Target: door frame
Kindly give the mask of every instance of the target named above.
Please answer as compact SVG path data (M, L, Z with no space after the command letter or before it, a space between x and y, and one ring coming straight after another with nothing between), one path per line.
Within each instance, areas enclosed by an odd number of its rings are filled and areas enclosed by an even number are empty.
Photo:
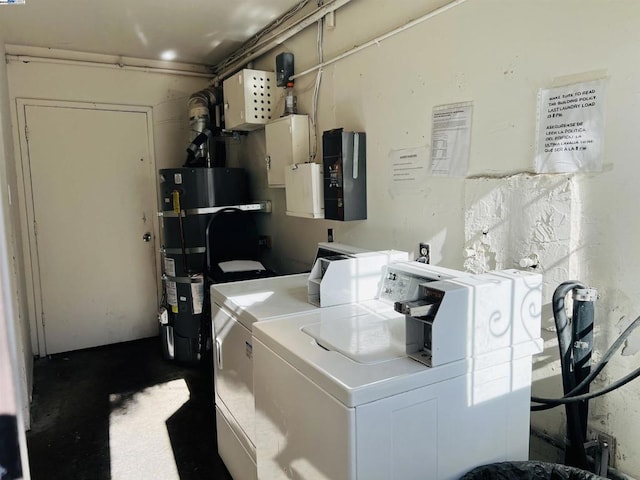
M32 348L33 354L42 357L47 355L45 331L43 317L42 292L35 226L34 201L32 188L31 169L28 146L27 116L26 111L27 107L50 107L123 112L145 113L147 125L147 146L150 158L151 178L151 190L154 195L157 210L158 188L156 177L156 166L153 133L153 108L149 106L138 106L89 102L80 102L23 98L16 98L16 105L19 142L19 155L16 155L16 165L20 213L27 302ZM158 215L152 215L153 241L156 277L156 296L159 303L161 287L159 275L161 264L159 245L159 222Z

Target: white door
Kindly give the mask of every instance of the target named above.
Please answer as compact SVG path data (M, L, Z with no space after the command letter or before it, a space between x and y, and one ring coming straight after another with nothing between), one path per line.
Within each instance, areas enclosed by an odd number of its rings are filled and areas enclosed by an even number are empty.
M149 337L157 334L157 283L154 217L156 210L155 169L150 152L147 110L122 111L91 106L85 108L45 105L24 105L24 117L28 150L28 171L25 175L27 198L31 197L30 213L32 245L31 255L39 336L44 337L45 353L50 354Z

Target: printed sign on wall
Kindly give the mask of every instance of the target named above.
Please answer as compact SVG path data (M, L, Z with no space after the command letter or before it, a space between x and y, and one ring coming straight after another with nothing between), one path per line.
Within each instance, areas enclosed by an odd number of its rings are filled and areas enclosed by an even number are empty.
M606 80L602 79L594 81L541 90L539 96L536 173L553 173L596 172L602 169L604 146L604 111Z
M392 196L423 192L426 187L425 185L427 176L428 160L428 150L426 146L422 147L394 150L389 153L390 176L390 185L389 192Z
M433 108L431 154L431 174L435 176L466 177L468 168L471 133L472 103L466 102L457 104L438 106Z

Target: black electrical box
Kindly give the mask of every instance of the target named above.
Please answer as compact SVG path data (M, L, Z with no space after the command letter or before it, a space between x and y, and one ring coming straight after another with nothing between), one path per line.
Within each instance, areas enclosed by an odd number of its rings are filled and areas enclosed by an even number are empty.
M278 87L286 87L288 82L290 82L289 78L294 75L294 55L289 52L284 52L276 55L276 83Z
M366 136L364 132L345 132L341 128L323 132L323 171L325 219L346 221L367 219L366 164Z

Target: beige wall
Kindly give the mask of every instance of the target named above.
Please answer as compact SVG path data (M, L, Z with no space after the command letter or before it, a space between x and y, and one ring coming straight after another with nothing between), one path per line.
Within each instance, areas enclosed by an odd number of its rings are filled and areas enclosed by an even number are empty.
M340 127L367 132L368 220L346 223L285 217L284 191L266 188L264 131L258 130L241 139L235 159L250 169L255 197L273 200L273 214L262 218L262 230L272 235L272 260L281 271L299 271L310 266L317 242L326 240L326 228L333 228L336 241L371 248L394 248L416 252L419 241L432 242L434 263L453 268L477 270L515 267L522 257L536 253L545 279L544 348L534 367L535 395L558 395L560 390L557 350L549 304L552 292L561 281L576 278L599 289L596 332L598 356L640 312L639 251L634 243L640 233L635 196L640 178L638 164L640 112L640 69L638 59L640 32L634 24L640 13L640 4L634 0L620 0L612 4L598 0L472 0L324 69L319 99L319 131ZM575 75L585 79L604 74L608 77L604 166L603 173L572 175L529 175L534 168L537 92L560 78ZM474 107L469 173L467 179L428 178L423 192L390 195L388 157L390 150L429 145L433 106L472 100ZM442 1L406 0L399 2L368 0L354 2L336 12L336 29L325 31L325 60L446 3ZM635 453L640 434L635 426L640 420L640 380L591 403L591 425L618 438L616 464L622 471L640 478L640 457ZM313 26L255 62L254 68L274 70L276 53L293 51L298 72L316 64L316 30ZM619 378L638 366L640 332L633 334L625 351L609 364L604 382ZM564 434L562 410L532 414L532 425L560 439ZM314 74L296 80L299 113L310 113Z

